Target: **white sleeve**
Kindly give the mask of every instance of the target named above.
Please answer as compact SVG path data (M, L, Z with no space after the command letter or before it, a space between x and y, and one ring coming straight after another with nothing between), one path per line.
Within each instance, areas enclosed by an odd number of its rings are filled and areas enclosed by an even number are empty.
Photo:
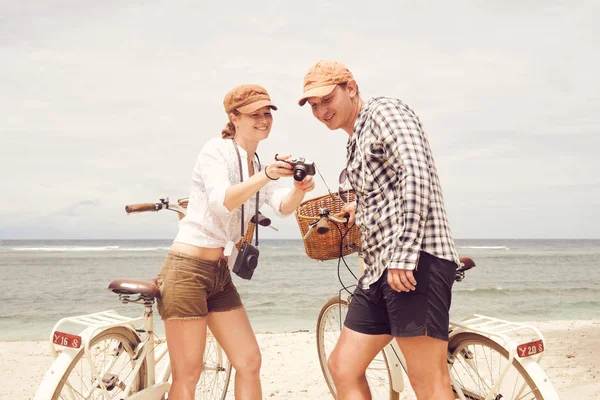
M198 184L198 180L203 181L208 200L208 204L211 211L218 215L228 215L230 212L224 204L225 197L227 190L231 185L229 178L229 166L226 158L214 144L214 141L209 141L202 149L197 159L194 171L194 184Z
M265 201L275 212L278 217L285 217L291 215L291 213L285 214L281 212L281 204L286 195L292 190L283 186L279 180L275 180L269 182L266 186L266 197Z

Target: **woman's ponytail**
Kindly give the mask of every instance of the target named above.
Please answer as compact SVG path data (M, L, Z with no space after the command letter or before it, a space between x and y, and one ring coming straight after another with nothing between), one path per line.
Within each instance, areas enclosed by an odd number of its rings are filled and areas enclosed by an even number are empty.
M226 125L224 129L222 131L222 138L225 139L233 139L236 133L235 126L230 120Z

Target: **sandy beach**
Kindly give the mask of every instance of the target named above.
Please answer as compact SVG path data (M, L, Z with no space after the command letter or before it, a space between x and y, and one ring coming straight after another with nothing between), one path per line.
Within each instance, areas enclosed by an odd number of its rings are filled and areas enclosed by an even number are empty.
M579 400L600 399L600 356L597 351L600 346L600 321L549 321L532 323L545 335L547 351L542 363L559 393L561 399L575 399ZM317 357L314 332L295 332L293 333L259 334L258 338L263 356L262 378L263 388L263 398L268 399L327 399L331 397L322 376ZM45 370L52 361L47 342L0 342L1 371L0 377L0 399L32 399ZM404 399L415 399L407 382L408 390L400 397Z

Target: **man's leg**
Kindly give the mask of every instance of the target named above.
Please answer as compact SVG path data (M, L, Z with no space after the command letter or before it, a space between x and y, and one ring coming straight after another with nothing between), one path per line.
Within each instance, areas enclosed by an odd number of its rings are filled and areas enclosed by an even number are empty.
M383 288L390 317L391 331L406 358L409 380L419 400L439 400L454 399L451 389L447 360L449 312L451 300L451 290L454 279L456 264L433 256L421 251L418 269L413 272L417 282L414 292L394 292L388 284Z
M357 400L372 399L367 382L365 372L370 363L382 348L390 342L392 338L390 335L373 335L363 334L352 330L344 326L339 339L328 361L328 366L336 388L338 400Z
M447 360L446 358L448 342L427 336L421 336L417 337L398 337L396 340L407 362L408 375L411 385L419 400L452 400L455 398L451 389Z

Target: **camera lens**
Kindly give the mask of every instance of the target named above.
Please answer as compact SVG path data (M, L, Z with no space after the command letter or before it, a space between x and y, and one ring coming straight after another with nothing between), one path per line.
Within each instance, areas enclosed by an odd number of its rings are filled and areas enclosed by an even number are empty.
M303 165L296 165L294 169L294 179L297 181L301 181L306 177L307 173L306 167Z
M247 262L247 266L250 270L254 270L257 266L258 262L258 258L256 255L252 254L253 255L250 255L246 258Z

